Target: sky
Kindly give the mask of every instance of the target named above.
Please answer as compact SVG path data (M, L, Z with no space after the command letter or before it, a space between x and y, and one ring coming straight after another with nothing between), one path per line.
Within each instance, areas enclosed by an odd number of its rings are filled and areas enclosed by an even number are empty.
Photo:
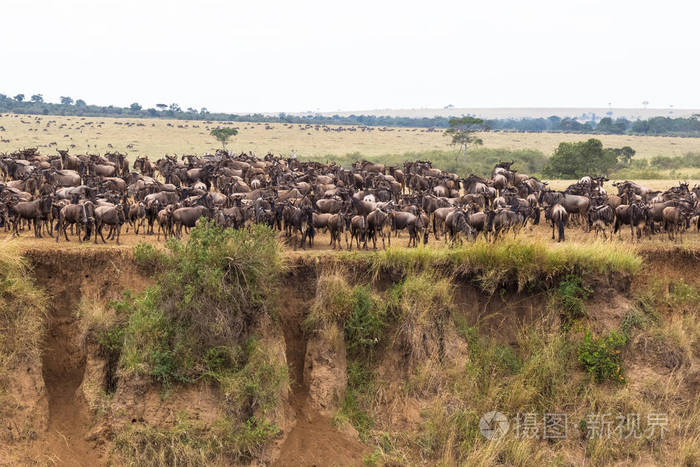
M688 1L568 0L410 1L356 0L349 2L290 0L215 1L101 0L2 0L2 41L0 47L0 92L8 95L41 93L47 101L57 102L60 95L81 98L90 104L127 106L136 101L146 108L161 103L226 112L290 112L413 108L470 107L608 107L641 107L644 100L652 107L700 108L700 38L697 34L700 2Z

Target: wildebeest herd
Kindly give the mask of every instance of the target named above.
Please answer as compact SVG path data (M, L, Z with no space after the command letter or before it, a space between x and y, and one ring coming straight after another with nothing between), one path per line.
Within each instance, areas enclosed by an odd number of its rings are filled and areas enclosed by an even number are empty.
M106 238L119 242L122 226L139 234L178 238L204 216L221 226L241 228L252 223L263 223L280 231L294 248L312 246L317 231L328 230L332 248L368 248L368 242L391 246L391 236L406 230L409 247L427 242L431 233L437 240L444 238L451 243L471 240L481 235L493 241L509 233L516 235L524 226L540 223L542 214L552 227L552 238L563 242L566 228L577 227L608 239L628 225L633 241L665 231L674 240L690 228L700 229L699 208L700 187L683 183L664 191L653 191L631 181L616 182L617 194L608 194L603 187L605 177L585 176L562 192L549 189L547 183L512 169L513 162L500 162L487 179L472 174L465 178L433 167L430 161L405 162L401 168L364 161L354 163L351 168L268 155L261 159L246 153L236 155L222 150L212 155L166 156L156 161L140 156L131 166L123 154L71 155L62 150L56 155L41 154L33 148L0 155L0 226L14 235L33 229L34 236L69 240L68 230L81 242Z

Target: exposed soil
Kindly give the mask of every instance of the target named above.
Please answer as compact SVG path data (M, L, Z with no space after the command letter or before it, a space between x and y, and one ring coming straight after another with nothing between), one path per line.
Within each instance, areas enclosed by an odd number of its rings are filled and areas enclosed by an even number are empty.
M304 380L304 370L307 341L302 328L302 324L315 293L315 282L312 270L291 272L285 283L295 285L282 290L281 313L292 392L290 401L296 422L281 447L280 455L274 466L307 466L360 465L365 447L355 438L338 430L329 417L323 415L309 403L309 382Z
M37 277L43 283L52 284L47 289L52 295L49 305L48 328L42 356L43 376L48 395L49 407L49 421L46 454L54 465L63 466L92 466L99 462L100 452L86 441L86 436L90 428L90 420L87 404L78 389L82 381L85 369L86 358L79 345L79 330L78 321L75 315L80 295L79 286L58 271L52 271L42 268L41 272L56 276L49 278Z

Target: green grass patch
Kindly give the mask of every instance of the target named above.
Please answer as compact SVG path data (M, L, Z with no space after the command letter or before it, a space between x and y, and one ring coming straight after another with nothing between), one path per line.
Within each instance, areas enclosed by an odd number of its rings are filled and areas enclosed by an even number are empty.
M376 386L376 378L374 372L364 363L356 361L349 363L347 370L348 378L348 382L345 395L340 408L335 418L336 423L346 420L356 429L362 440L366 440L374 425L374 420L369 414L369 410Z
M140 269L146 273L151 274L157 271L163 264L165 260L164 254L154 247L152 244L141 242L134 247L133 250L134 259Z
M550 295L550 306L559 313L563 329L569 329L573 322L586 316L585 305L585 301L594 291L588 287L582 285L582 277L573 274L569 274L560 283L558 288Z
M345 323L344 330L347 353L351 358L360 357L371 360L375 349L384 336L385 329L387 325L386 308L380 300L372 294L368 286L355 286L352 292L352 311Z
M241 351L253 325L261 314L270 313L273 309L277 279L283 266L280 248L272 231L263 226L237 230L219 228L210 223L204 222L193 230L187 242L168 241L167 251L163 254L142 245L136 246L136 258L149 259L158 256L157 262L162 264L156 283L135 298L125 297L122 303L115 303L116 308L128 311L122 334L121 365L126 370L148 375L166 387L175 383L189 383L203 377L210 377L217 381L224 378L227 370L237 371L242 364L232 356L251 353Z
M493 244L480 239L475 242L449 249L443 248L420 247L414 249L392 248L373 254L351 259L367 262L371 272L377 278L381 273L399 271L406 275L422 270L440 270L447 274L458 274L474 278L486 293L492 293L501 286L513 284L521 290L539 283L572 274L603 274L620 273L626 275L633 275L641 268L642 260L636 254L611 245L601 243L552 245L546 241L517 239L505 239Z
M608 380L624 383L624 370L622 364L621 350L627 343L627 338L625 334L611 329L607 335L598 337L594 337L588 329L585 334L583 342L578 349L578 360L595 380L598 384Z

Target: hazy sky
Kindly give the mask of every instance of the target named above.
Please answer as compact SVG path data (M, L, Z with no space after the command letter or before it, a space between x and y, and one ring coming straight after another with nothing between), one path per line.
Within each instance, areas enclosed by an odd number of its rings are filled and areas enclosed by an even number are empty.
M0 48L0 93L40 93L53 102L63 94L95 104L127 105L136 101L145 106L176 102L182 107L206 107L211 111L324 111L387 108L437 107L453 104L459 107L603 107L638 107L647 99L652 107L700 108L700 36L697 32L700 4L694 1L594 0L384 1L228 1L198 0L189 2L144 0L92 1L2 0L2 44Z

